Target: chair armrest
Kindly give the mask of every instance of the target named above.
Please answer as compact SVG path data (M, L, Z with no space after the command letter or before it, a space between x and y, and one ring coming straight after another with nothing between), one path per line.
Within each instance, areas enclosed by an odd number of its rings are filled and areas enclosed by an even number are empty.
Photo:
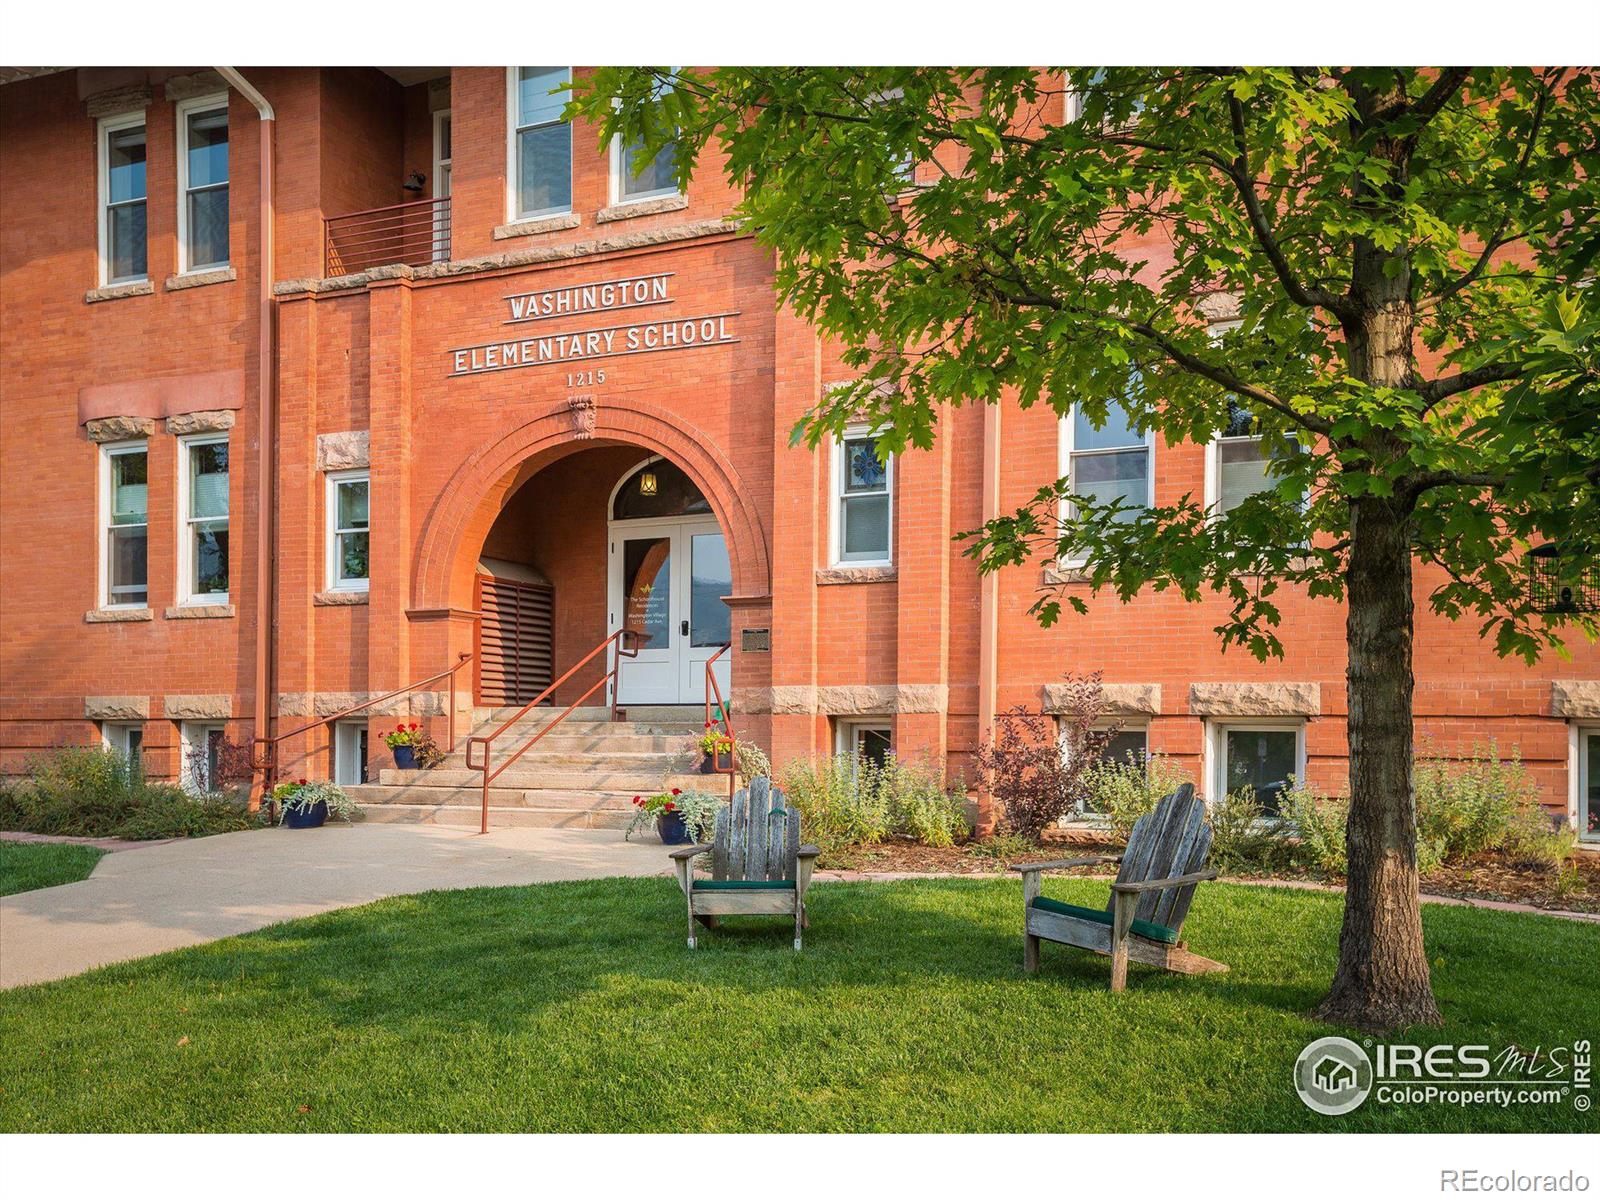
M810 844L800 846L797 852L797 858L816 858L822 853L818 846Z
M1116 883L1111 884L1113 892L1128 894L1140 893L1152 890L1160 890L1192 884L1217 878L1220 871L1212 869L1163 879Z
M1116 863L1122 861L1122 855L1099 855L1034 863L1012 864L1008 866L1008 870L1024 874L1047 870L1061 869L1105 863Z
M689 860L696 856L710 851L714 848L712 844L697 844L678 849L670 852L669 856L672 860L679 861Z

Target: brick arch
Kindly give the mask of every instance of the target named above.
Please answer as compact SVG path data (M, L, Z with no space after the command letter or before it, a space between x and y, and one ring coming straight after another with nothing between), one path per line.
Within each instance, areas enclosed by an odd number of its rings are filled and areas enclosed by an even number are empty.
M651 405L628 399L595 404L593 430L580 432L574 411L565 405L553 408L479 450L459 467L442 490L426 519L413 578L413 607L421 609L468 608L478 554L505 501L526 479L556 460L601 442L637 445L672 460L685 471L705 495L727 538L734 595L755 596L771 594L771 571L767 537L761 520L735 467L704 432Z

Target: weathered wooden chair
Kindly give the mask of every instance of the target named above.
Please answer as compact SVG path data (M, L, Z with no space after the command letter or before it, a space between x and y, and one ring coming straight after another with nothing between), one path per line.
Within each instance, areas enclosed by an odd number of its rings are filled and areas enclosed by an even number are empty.
M783 792L766 778L756 778L716 815L712 844L695 844L670 853L687 903L689 948L696 947L697 923L713 929L720 915L791 915L794 922L794 949L802 948L802 931L808 924L804 900L819 847L800 844L801 820L798 810L785 805ZM712 878L698 880L693 873L694 858L707 852L712 854Z
M1212 839L1203 803L1186 783L1136 822L1124 853L1014 865L1009 868L1022 874L1025 911L1024 971L1038 971L1040 939L1087 949L1112 958L1111 990L1124 990L1129 959L1189 975L1226 971L1228 966L1192 953L1179 935L1198 883L1216 878L1218 871L1203 869ZM1040 895L1040 882L1043 871L1110 862L1121 863L1107 908L1103 911L1057 901Z

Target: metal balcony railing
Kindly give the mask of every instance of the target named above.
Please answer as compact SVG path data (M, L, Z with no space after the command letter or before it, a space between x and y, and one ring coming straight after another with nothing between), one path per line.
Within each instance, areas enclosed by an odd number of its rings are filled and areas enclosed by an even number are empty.
M447 196L325 218L325 275L330 276L354 274L381 266L401 264L416 266L449 260L451 237L451 202Z

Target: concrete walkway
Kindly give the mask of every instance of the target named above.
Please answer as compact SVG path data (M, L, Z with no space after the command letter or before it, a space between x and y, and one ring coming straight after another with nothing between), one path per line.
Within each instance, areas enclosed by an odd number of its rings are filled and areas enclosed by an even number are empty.
M87 880L0 898L0 989L67 977L95 967L211 941L288 920L397 895L444 889L670 873L666 849L653 840L625 843L621 830L511 829L479 836L453 827L391 824L332 825L306 832L269 829L174 841L106 855Z

